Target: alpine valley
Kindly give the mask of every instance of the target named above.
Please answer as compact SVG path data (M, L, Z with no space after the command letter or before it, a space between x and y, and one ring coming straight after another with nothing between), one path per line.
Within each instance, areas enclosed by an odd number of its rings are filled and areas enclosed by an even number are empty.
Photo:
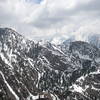
M50 42L43 42L45 43L39 42L35 43L34 40L29 40L25 38L21 35L15 31L9 28L0 28L0 100L100 100L100 42L98 36L93 36L89 38L89 42L77 41L71 41L67 40L62 43L58 45L53 44Z

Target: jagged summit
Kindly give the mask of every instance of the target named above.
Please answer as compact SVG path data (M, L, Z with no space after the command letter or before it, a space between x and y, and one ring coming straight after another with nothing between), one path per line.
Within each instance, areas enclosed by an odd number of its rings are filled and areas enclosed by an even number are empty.
M14 30L10 28L0 28L0 35L11 35L9 34L19 35L22 36L19 34Z

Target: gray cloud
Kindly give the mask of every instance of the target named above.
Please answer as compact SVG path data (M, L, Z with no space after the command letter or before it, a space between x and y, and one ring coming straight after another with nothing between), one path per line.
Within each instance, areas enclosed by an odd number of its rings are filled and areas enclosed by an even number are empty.
M16 29L17 31L22 33L26 36L27 35L32 38L37 37L38 39L41 38L45 38L49 39L49 38L54 36L55 38L54 34L57 33L63 37L65 36L66 37L76 35L77 38L78 36L78 39L81 39L81 36L85 35L83 34L99 33L100 19L100 0L77 0L43 0L40 2L39 2L35 0L28 0L28 2L25 1L27 0L12 0L14 1L8 0L0 0L0 25L3 26L8 27L12 27Z

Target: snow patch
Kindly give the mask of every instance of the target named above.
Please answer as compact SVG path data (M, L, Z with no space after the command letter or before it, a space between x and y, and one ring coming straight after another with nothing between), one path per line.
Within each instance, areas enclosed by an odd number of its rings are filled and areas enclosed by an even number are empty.
M78 86L75 84L73 84L72 88L73 86L73 93L75 91L79 93L83 93L85 91L81 88L83 87Z
M4 81L7 86L12 94L13 94L16 99L17 100L19 100L19 98L10 86L6 80L2 72L0 70L0 74L1 74Z
M13 69L13 67L9 62L4 56L1 52L0 55L3 61Z

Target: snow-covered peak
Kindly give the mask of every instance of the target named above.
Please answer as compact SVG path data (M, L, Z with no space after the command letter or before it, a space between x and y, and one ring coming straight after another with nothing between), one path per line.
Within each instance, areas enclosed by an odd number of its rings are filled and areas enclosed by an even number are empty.
M52 43L49 41L41 41L34 43L34 41L31 41L26 39L22 36L13 30L11 29L5 28L1 29L0 27L0 94L2 94L3 99L6 100L10 99L15 100L14 98L17 97L21 99L22 100L31 100L38 99L39 95L44 98L46 97L50 99L51 100L73 100L74 97L78 98L76 100L82 97L82 100L87 100L87 97L92 94L88 91L96 89L95 93L100 90L95 86L99 82L99 72L97 72L97 69L100 69L100 63L99 61L100 57L100 53L99 49L95 46L89 43L80 41L74 41L73 42L74 38L67 40L59 45ZM94 79L95 80L94 84L91 85L91 81L93 84ZM4 94L6 93L10 95L8 95ZM61 41L63 40L62 38ZM93 99L88 99L91 100Z

